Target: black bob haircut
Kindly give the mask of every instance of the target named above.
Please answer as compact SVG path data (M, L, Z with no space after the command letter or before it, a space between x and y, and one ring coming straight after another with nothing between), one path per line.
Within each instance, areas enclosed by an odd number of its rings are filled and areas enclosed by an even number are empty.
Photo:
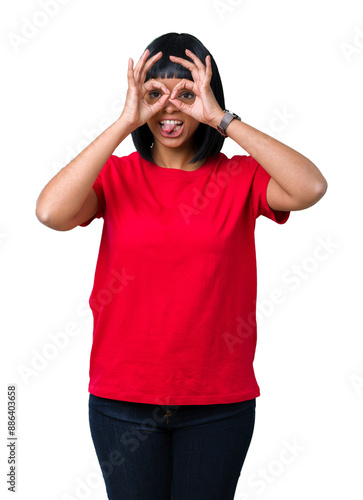
M224 94L221 80L217 66L213 57L206 48L197 38L190 34L170 32L155 39L145 48L150 50L148 58L149 59L160 51L163 53L161 58L155 62L146 74L145 81L154 78L174 78L187 79L193 81L192 73L182 65L170 60L169 55L174 55L193 62L185 53L185 49L189 49L192 52L205 64L205 57L210 54L212 73L210 84L211 88L216 99L223 111L225 109ZM223 145L225 138L219 134L217 130L206 124L200 123L193 136L193 143L197 151L196 155L192 159L189 163L195 163L200 160L205 159L211 156L217 156ZM151 130L146 123L136 129L131 133L133 142L138 152L144 159L154 163L150 150L154 139Z

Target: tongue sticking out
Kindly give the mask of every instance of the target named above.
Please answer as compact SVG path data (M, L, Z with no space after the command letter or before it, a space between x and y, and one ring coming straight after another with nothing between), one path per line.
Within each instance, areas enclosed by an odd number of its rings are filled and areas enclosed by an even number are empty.
M163 130L167 133L171 133L175 128L176 126L177 128L178 124L165 123L162 128L163 128Z

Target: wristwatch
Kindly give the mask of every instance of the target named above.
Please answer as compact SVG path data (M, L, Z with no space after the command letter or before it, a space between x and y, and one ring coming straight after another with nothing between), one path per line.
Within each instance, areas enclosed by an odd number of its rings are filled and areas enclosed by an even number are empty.
M226 130L228 126L233 119L237 119L241 122L241 118L236 114L230 111L225 109L224 111L225 113L219 125L217 125L217 129L220 134L224 137L227 137Z

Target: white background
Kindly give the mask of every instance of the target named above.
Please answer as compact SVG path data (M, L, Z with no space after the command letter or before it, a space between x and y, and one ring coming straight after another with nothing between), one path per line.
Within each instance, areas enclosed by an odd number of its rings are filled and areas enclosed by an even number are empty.
M329 182L326 196L312 208L292 213L288 222L281 226L260 216L256 228L259 299L259 332L254 369L262 394L257 400L255 432L236 491L235 500L362 499L363 354L361 316L361 222L363 10L361 1L221 0L146 1L20 0L2 5L1 54L2 161L0 243L1 267L1 468L1 494L13 498L7 491L6 404L7 384L17 383L18 403L17 498L43 500L106 499L106 493L90 434L88 420L88 367L92 336L91 313L88 306L102 229L102 219L68 232L56 232L42 225L35 216L35 202L41 190L53 176L121 114L127 87L126 71L129 56L137 62L146 46L155 38L170 31L191 33L199 38L215 57L224 85L226 107L238 113L245 122L269 134L313 160ZM246 153L228 138L222 150L227 156ZM120 157L135 149L130 136L114 152ZM272 302L273 290L278 288L283 299L278 305ZM57 348L53 339L61 332L65 346ZM295 454L284 450L295 446Z

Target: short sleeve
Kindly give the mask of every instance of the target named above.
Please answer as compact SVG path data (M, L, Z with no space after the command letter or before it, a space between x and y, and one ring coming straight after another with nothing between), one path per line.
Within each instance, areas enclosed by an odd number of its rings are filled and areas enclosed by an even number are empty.
M252 186L252 208L255 219L261 215L262 215L270 219L279 224L284 224L288 219L290 215L290 211L280 211L271 209L267 202L266 191L267 193L267 186L271 178L267 171L252 157L250 156L248 162L250 170L253 175Z
M79 225L80 226L84 227L90 224L95 218L99 218L104 217L105 207L105 199L103 183L103 179L106 167L109 163L110 159L109 159L104 166L92 186L97 196L98 200L98 208L95 214L91 218Z

